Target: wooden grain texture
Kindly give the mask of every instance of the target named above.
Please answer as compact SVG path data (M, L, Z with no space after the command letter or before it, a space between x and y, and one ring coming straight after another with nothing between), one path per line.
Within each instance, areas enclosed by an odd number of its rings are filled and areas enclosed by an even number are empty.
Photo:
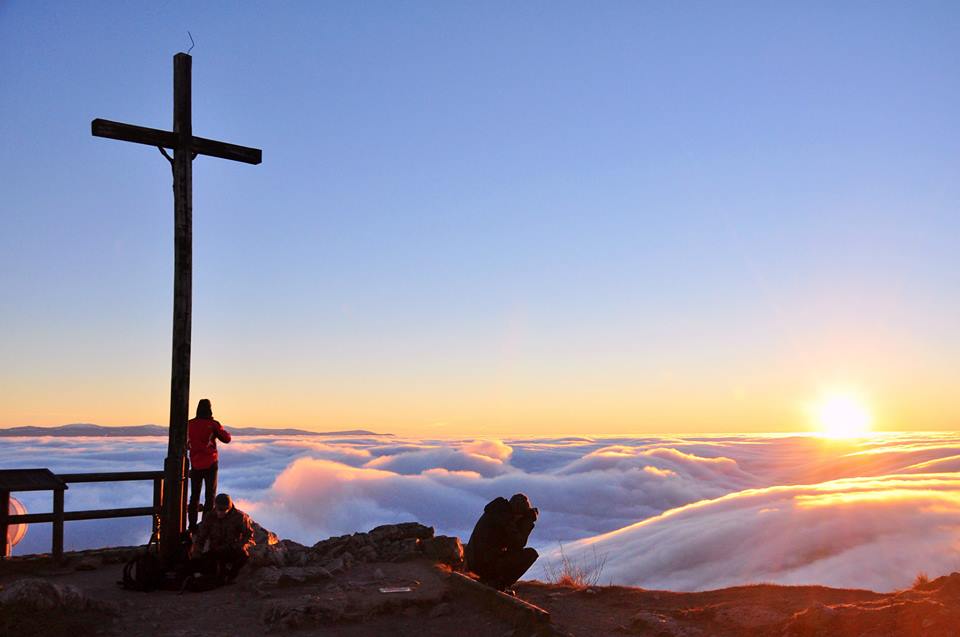
M157 472L161 475L153 480L153 495L152 504L154 511L152 518L151 531L151 537L155 536L159 537L158 534L160 529L163 495L163 481L162 472Z
M174 149L177 143L177 138L172 132L128 124L102 119L94 119L91 123L91 129L94 136Z
M64 491L62 489L53 491L53 514L52 545L52 551L54 559L58 561L62 559L64 546L64 523L65 519L64 504Z
M191 148L196 154L211 156L246 163L256 165L261 163L262 159L262 153L261 149L248 147L216 141L194 136L191 139Z
M128 472L109 472L89 473L67 474L56 474L56 477L65 483L115 482L120 481L128 481L153 480L162 479L163 475L163 471L132 471Z
M174 288L172 334L170 402L168 434L168 450L163 469L163 487L159 496L161 500L160 545L162 557L166 563L176 554L186 520L186 471L185 450L189 412L192 300L192 163L195 155L205 155L257 165L262 161L262 150L193 136L192 123L192 57L185 53L177 53L173 61L173 128L171 132L101 119L92 120L92 135L172 149L174 205Z
M138 517L154 515L157 511L152 507L128 507L122 508L73 511L63 512L62 517L64 522L120 518L125 517ZM56 523L57 514L53 512L47 513L30 513L8 517L10 524L29 523Z
M174 292L172 338L171 382L167 457L165 461L165 485L160 537L161 556L164 562L171 561L178 551L179 539L185 527L183 492L185 484L185 459L190 382L192 297L192 157L189 146L192 135L191 93L191 57L185 54L177 54L174 58L174 113L173 130L179 141L173 157L174 199Z
M0 470L0 489L9 492L54 490L67 488L63 481L46 468L30 468L28 469L16 469Z
M172 149L178 148L179 138L175 133L102 119L94 119L91 123L91 129L94 136ZM188 141L190 150L194 153L256 165L262 163L262 149L247 147L195 136L191 136Z
M156 521L161 511L163 471L102 472L98 473L53 474L46 469L27 471L47 473L55 481L48 484L61 485L53 490L53 510L49 513L28 513L4 517L0 515L0 526L7 524L53 523L51 550L54 558L58 560L63 557L64 535L64 523L71 521L106 519L129 517L151 516L155 519L151 531L156 532ZM153 480L153 505L148 507L136 507L75 511L64 511L64 490L69 488L66 483L116 482L138 480ZM9 474L24 470L8 470ZM29 487L35 483L24 483ZM5 492L0 492L0 500ZM3 538L7 538L4 531Z
M452 587L473 598L502 619L511 623L524 634L532 634L548 636L558 636L564 634L551 625L550 613L544 609L523 600L513 597L479 582L458 572L451 572L449 581Z

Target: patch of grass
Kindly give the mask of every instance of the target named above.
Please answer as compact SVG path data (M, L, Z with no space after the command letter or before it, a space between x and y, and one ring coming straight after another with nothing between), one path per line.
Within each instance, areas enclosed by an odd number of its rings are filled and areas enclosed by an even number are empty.
M559 563L547 562L544 569L549 582L557 585L580 589L597 586L606 563L606 555L600 555L594 546L592 556L586 556L578 561L566 555L562 543L559 550L560 557Z
M913 584L914 589L922 588L929 584L930 581L928 575L923 570L916 575Z

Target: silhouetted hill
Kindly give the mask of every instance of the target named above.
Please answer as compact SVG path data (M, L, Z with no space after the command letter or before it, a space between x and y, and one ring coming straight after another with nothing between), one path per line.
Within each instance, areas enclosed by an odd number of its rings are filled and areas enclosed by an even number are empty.
M0 428L0 437L21 436L31 437L44 436L68 437L91 436L95 437L166 436L168 430L167 426L150 425L106 427L87 423L76 423L67 425L46 427L26 426L7 428ZM255 427L241 428L230 427L229 431L235 435L296 435L319 436L357 436L361 435L378 436L389 436L393 434L383 434L365 430L348 430L324 432L318 432L287 428L283 429L259 428Z

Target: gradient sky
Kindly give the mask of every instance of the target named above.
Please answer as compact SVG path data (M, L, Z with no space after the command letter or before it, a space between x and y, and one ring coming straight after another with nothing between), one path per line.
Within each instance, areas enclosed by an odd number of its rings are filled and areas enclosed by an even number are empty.
M264 149L264 163L256 167L201 156L194 163L194 296L192 401L208 395L224 424L336 429L360 427L408 434L780 431L809 429L804 405L831 388L851 388L866 397L882 429L956 429L960 423L960 213L960 6L952 2L655 2L61 3L0 1L0 216L0 425L167 422L172 281L172 204L169 165L154 148L91 137L89 120L99 117L159 128L171 127L172 56L194 40L194 133Z

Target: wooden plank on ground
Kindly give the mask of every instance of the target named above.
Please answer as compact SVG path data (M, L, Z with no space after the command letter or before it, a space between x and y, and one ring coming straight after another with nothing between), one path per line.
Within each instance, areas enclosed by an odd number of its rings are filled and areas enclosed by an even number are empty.
M450 579L451 585L458 591L471 597L500 618L510 622L525 634L560 637L567 634L552 626L549 612L544 609L525 601L484 585L467 576L457 572L451 572Z

